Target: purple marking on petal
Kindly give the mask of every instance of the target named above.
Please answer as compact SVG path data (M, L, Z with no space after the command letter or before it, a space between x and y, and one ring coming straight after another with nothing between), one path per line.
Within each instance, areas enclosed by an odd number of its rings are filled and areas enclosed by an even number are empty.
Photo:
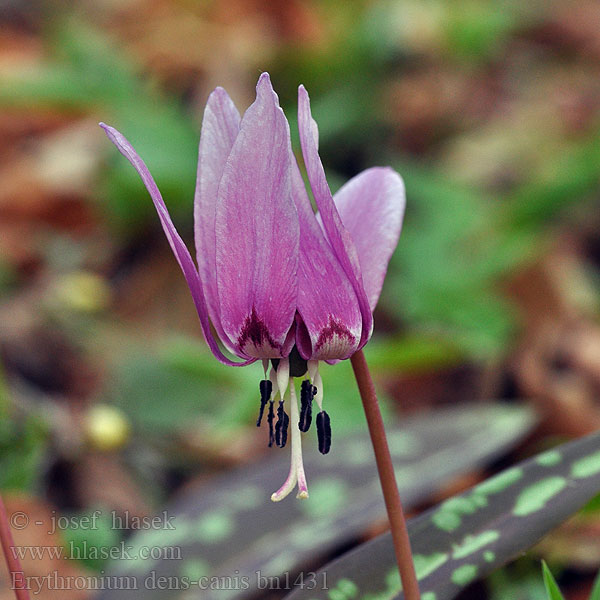
M324 359L347 358L342 353L347 352L347 348L352 346L356 347L357 341L356 337L352 334L344 324L337 320L331 315L327 326L321 330L315 347L313 356L320 360Z
M362 281L358 256L350 235L343 225L334 203L318 152L318 130L316 122L312 119L309 97L304 87L300 85L298 96L298 124L303 156L312 191L322 220L324 230L339 262L351 283L356 294L362 317L362 328L359 349L367 342L372 332L373 322L372 314Z
M215 340L210 329L210 324L201 282L198 273L188 250L173 224L165 204L158 188L145 164L125 137L115 129L103 123L99 123L110 140L129 161L139 174L151 197L157 211L164 232L187 281L198 313L203 334L208 345L217 359L224 364L231 366L242 366L252 363L255 359L251 358L241 363L233 362L222 353Z
M405 206L405 189L401 177L391 168L377 167L366 170L346 183L334 196L334 201L344 225L350 233L358 253L365 290L369 299L371 310L375 308L382 288L389 261L397 245L401 230Z
M252 307L251 314L247 317L242 327L238 342L240 348L245 350L247 344L252 343L255 349L265 348L269 348L273 351L278 350L278 344L272 338L266 325L257 315L255 307Z
M215 231L216 209L218 189L226 163L240 128L240 115L224 88L216 88L209 96L204 113L201 132L194 205L195 240L199 275L203 285L210 318L220 338L226 343L227 338L221 324L216 272L216 246Z
M291 197L289 155L291 146L288 123L279 105L267 74L262 74L257 85L257 98L242 119L240 130L226 164L219 188L216 215L216 262L221 321L224 331L240 351L256 357L280 357L285 350L285 343L293 323L296 309L299 225L297 213ZM252 311L265 327L274 346L265 337L266 347L255 347L247 342L249 338L244 332L248 322L253 322Z
M348 330L343 324L331 317L330 318L327 327L321 331L317 344L317 349L329 342L335 337L341 337L353 340L352 336Z

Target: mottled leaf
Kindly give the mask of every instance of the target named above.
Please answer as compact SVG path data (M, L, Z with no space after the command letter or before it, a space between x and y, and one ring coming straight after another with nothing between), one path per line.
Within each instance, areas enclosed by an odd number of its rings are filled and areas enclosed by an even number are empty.
M409 530L423 600L451 600L467 585L491 572L534 544L544 535L580 508L600 491L600 432L539 455L507 470L460 495L452 498L409 522ZM403 597L395 564L391 536L385 534L325 566L316 578L317 583L324 581L320 573L326 573L327 589L298 589L288 596L289 600L349 599L380 600Z
M386 518L367 433L335 437L331 453L324 457L317 453L313 431L306 435L305 460L310 496L305 502L291 498L279 504L270 503L269 496L285 478L288 468L289 452L274 449L273 458L251 468L234 472L196 489L189 490L168 511L173 517L174 530L161 529L137 535L132 541L134 556L143 547L176 548L180 554L177 560L143 558L123 561L114 567L114 574L136 576L139 589L127 592L127 598L177 598L173 590L149 589L146 578L172 577L175 585L184 585L184 577L192 582L185 598L210 598L210 590L198 590L199 578L212 575L237 577L248 584L219 591L218 598L252 596L260 585L257 572L263 577L277 576L323 559L328 553L356 540L373 524ZM449 408L430 415L408 419L402 428L390 426L388 437L406 507L414 506L456 476L499 456L530 430L534 420L530 412L521 408L490 404L467 408ZM125 591L106 591L99 597L105 600L124 597Z

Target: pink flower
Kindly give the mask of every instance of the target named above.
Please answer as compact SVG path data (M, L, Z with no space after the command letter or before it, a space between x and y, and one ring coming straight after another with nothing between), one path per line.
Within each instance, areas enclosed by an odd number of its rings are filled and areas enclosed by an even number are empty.
M205 339L216 358L226 365L243 366L262 358L266 377L261 383L261 414L269 401L270 444L285 445L289 419L284 409L284 398L290 397L292 424L292 465L287 482L271 498L280 501L298 484L300 497L308 496L302 463L300 431L308 429L313 396L321 409L317 419L320 451L327 452L331 437L328 415L322 410L323 388L317 362L346 359L366 344L373 330L373 311L380 295L387 266L399 238L405 204L404 185L399 175L390 168L371 168L354 177L332 197L318 153L318 128L311 115L309 97L303 86L299 87L298 122L303 156L313 196L319 212L315 215L291 147L289 126L267 73L262 73L257 85L257 98L242 118L224 89L218 87L208 98L202 126L194 206L195 236L198 268L175 228L160 193L146 166L127 140L114 128L101 124L110 139L138 171L151 196L169 242L191 289ZM300 414L293 379L308 373L311 382L303 383ZM242 360L237 363L223 353L210 329L211 322L224 348ZM272 398L280 395L276 424ZM269 359L272 365L268 379Z

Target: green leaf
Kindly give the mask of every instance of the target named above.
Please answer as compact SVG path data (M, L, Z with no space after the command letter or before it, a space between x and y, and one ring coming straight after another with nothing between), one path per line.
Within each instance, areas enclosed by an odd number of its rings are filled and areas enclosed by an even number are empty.
M454 497L409 522L409 531L423 600L452 600L471 582L485 576L528 548L594 497L600 489L600 432L545 452L505 471L462 494ZM350 598L342 592L353 587L352 600L375 600L402 597L390 534L385 534L363 545L324 567L317 574L317 579L326 572L328 590L297 590L288 596L289 600L329 600L333 597Z
M297 501L292 497L279 504L270 503L269 496L283 482L289 467L289 452L275 449L269 458L254 467L232 473L184 495L168 512L174 516L175 530L140 533L131 542L135 548L157 545L180 548L182 559L177 561L167 560L123 561L116 567L118 575L136 576L142 580L154 572L157 576L176 577L210 575L244 577L248 582L247 589L230 590L232 598L253 594L258 586L257 571L264 577L276 576L315 562L363 535L369 527L386 517L368 436L364 428L360 433L335 436L332 452L325 457L318 454L312 430L305 437L305 463L310 495L307 501ZM401 428L388 426L388 438L406 508L415 506L458 475L501 455L530 429L534 420L530 412L521 408L498 405L483 405L475 408L449 408L430 415L407 419ZM169 593L157 591L151 593L140 583L140 599L167 598ZM100 598L107 600L121 597L108 591ZM133 592L128 598L138 598Z
M545 561L542 561L542 567L544 583L547 592L548 600L564 600L564 597L559 588L555 580L553 575L547 565Z
M590 596L590 600L600 600L600 570L597 576Z
M33 489L39 476L45 457L48 436L45 424L39 419L35 417L30 417L22 421L12 418L5 417L0 422L0 489L9 490L29 490Z

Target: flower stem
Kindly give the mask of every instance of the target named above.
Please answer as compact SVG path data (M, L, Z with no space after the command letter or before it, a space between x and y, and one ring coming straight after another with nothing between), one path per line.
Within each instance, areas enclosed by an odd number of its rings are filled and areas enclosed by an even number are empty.
M15 546L5 506L1 496L0 497L0 539L6 563L10 574L12 586L17 600L30 600L22 568L18 557L14 552Z
M405 600L420 600L420 595L405 518L396 481L394 469L387 441L386 435L377 397L369 369L362 350L351 356L351 362L357 382L367 420L370 435L391 529L395 553L403 589Z

